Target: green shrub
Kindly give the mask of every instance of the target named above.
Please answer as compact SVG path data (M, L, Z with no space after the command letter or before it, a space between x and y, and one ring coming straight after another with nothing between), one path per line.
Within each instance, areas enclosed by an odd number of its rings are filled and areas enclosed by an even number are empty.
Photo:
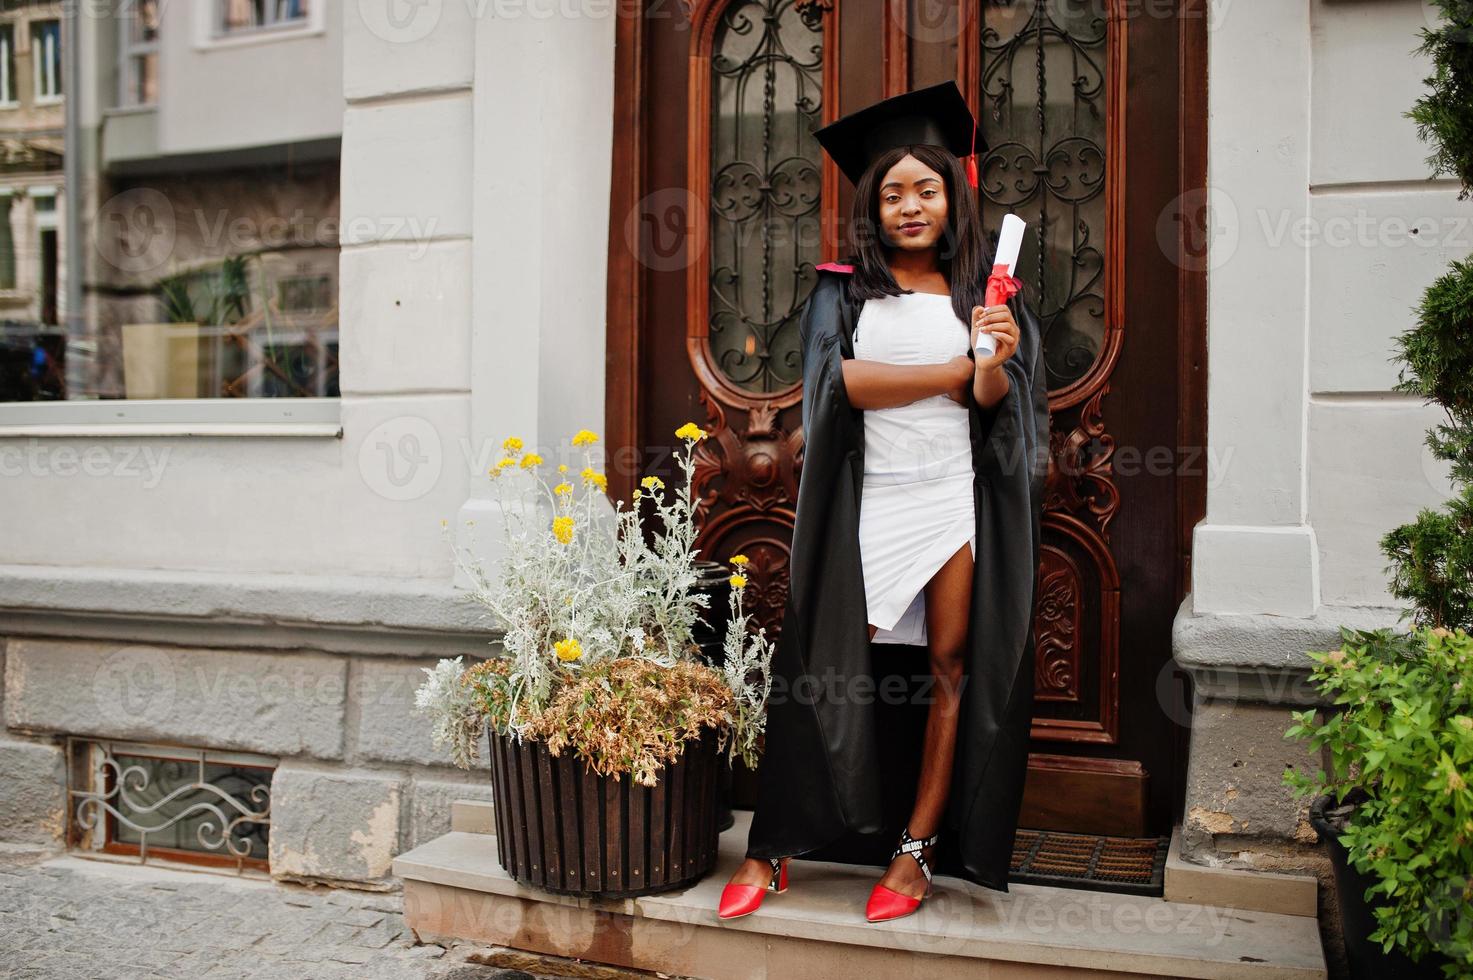
M1459 200L1466 198L1473 183L1473 0L1432 0L1441 13L1440 24L1420 30L1422 42L1417 52L1429 56L1433 71L1424 81L1430 91L1416 102L1406 115L1417 123L1419 138L1433 146L1435 152L1426 160L1434 175L1449 174L1459 177L1463 185Z
M1292 767L1283 776L1297 796L1329 794L1336 800L1366 794L1340 838L1354 867L1376 881L1364 896L1369 903L1385 902L1375 908L1377 927L1370 937L1388 951L1397 946L1416 962L1437 949L1454 961L1447 976L1468 975L1473 969L1473 794L1468 781L1473 778L1473 638L1465 631L1427 628L1400 635L1389 629L1362 631L1341 627L1342 649L1310 652L1313 683L1333 704L1317 722L1315 709L1296 712L1285 737L1303 739L1328 755L1330 772L1318 771L1311 777Z
M1396 597L1412 604L1402 615L1403 620L1410 614L1415 626L1469 628L1473 619L1473 548L1473 487L1465 486L1460 493L1441 509L1423 508L1413 522L1393 529L1382 538L1381 549L1392 561L1388 568L1392 573L1389 589Z
M1413 394L1440 405L1448 416L1446 422L1429 431L1426 443L1437 458L1453 462L1452 478L1459 483L1473 482L1473 259L1454 261L1449 271L1433 282L1425 291L1416 311L1417 325L1397 337L1395 358L1403 363L1393 390Z
M1382 537L1379 547L1389 560L1390 592L1410 604L1400 618L1411 617L1413 625L1473 629L1473 261L1458 261L1426 290L1417 311L1418 324L1397 338L1397 357L1403 364L1395 390L1415 394L1442 407L1447 420L1427 432L1426 444L1434 457L1451 462L1451 479L1463 488L1442 508L1424 508L1413 522L1395 528Z

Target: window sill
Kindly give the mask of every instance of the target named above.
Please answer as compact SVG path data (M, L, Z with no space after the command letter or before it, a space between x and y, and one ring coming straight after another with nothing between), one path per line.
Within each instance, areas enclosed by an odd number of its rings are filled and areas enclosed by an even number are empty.
M342 438L339 398L264 398L258 399L116 399L65 402L22 402L0 403L0 438L21 436L38 437L158 436L297 437Z
M328 423L284 423L262 424L239 423L195 424L181 423L134 423L0 425L0 439L16 437L162 437L185 436L240 437L314 437L342 438L343 431L341 425Z
M215 35L209 35L198 40L194 46L200 51L221 50L251 45L325 34L325 25L308 22L300 24L288 24L246 29Z
M156 112L158 107L156 103L147 103L120 105L101 109L102 118L117 116L136 115Z
M105 639L109 642L163 643L232 648L300 650L403 656L487 656L502 632L493 616L450 581L384 576L78 566L0 564L0 635Z

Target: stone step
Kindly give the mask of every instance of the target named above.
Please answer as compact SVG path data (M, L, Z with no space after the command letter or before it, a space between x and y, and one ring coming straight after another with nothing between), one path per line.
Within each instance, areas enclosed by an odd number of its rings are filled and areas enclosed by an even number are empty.
M874 868L794 860L786 894L769 894L757 914L724 922L714 912L723 884L744 851L749 813L737 812L737 824L722 835L720 861L714 873L688 890L625 900L596 900L554 895L519 885L500 867L492 834L453 831L395 858L392 872L404 881L405 919L426 940L453 938L711 980L796 977L837 980L1086 977L1182 977L1257 980L1311 980L1327 976L1315 917L1227 908L1141 896L1013 883L1006 894L940 875L932 895L913 916L875 925L864 920L863 904L877 873Z

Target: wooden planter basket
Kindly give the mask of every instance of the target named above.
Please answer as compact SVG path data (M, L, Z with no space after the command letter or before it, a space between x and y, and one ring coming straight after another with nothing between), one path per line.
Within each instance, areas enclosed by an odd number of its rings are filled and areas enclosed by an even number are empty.
M716 733L708 729L701 739L688 742L677 762L660 770L657 786L645 788L624 773L618 780L595 774L569 750L559 757L551 756L543 742L516 740L489 730L497 847L501 866L518 882L557 893L608 898L632 897L687 887L713 870L717 853L716 793L719 762Z

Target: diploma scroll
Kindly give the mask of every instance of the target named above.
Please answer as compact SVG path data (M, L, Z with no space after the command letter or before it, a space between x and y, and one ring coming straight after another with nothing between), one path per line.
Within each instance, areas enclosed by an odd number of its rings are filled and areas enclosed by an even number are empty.
M994 264L986 285L984 305L989 307L1003 304L1021 289L1022 283L1013 274L1021 246L1026 223L1015 214L1009 213L1003 219ZM979 333L975 349L981 354L990 355L996 351L996 339L988 333Z

